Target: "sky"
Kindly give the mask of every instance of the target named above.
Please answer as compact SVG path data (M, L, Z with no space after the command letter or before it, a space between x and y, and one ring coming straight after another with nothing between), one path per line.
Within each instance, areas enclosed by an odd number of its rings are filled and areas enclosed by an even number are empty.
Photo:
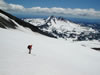
M32 16L36 15L39 16L48 16L52 15L59 16L69 17L78 18L95 19L100 19L100 0L0 0L0 9L4 10L13 14L27 16Z

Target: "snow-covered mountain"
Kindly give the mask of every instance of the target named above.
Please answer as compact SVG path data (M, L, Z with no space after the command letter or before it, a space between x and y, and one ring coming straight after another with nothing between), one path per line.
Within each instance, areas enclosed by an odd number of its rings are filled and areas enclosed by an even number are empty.
M36 32L47 36L55 38L54 36L49 34L45 32L44 32L37 27L33 25L18 18L0 9L0 27L3 28L8 29L6 28L18 29L22 28L26 29L26 28L30 29L34 32Z
M27 19L22 19L26 22L30 22L28 23L32 24L36 26L40 26L44 24L45 24L46 20L45 22L45 19L41 18L30 18L32 19L25 18Z
M72 42L66 41L62 39L56 39L52 38L39 34L35 33L37 32L32 32L31 30L21 27L20 26L20 30L18 29L6 29L0 28L0 75L100 75L100 52L98 51L96 51L86 46L88 45L89 45L89 41L87 42L83 42L77 43L79 42ZM27 46L30 44L34 45L33 46L32 50L32 54L28 54L28 51ZM91 43L92 47L98 44L94 41L92 42ZM98 43L99 48L100 47L100 43ZM84 46L85 43L87 45L85 46ZM79 43L81 43L84 45L82 45Z
M92 39L96 39L90 42L91 43L93 44L91 46L89 43L88 47L91 48L97 47L99 50L98 42L99 44L98 40L99 42L98 38L100 38L100 34L98 34L98 31L90 27L86 27L82 26L79 24L74 23L70 21L63 19L65 18L60 17L50 16L49 18L45 19L37 18L39 19L35 18L37 19L24 19L22 20L2 10L0 10L0 27L6 29L14 29L22 31L27 32L31 30L32 32L36 32L36 33L45 35L51 37L56 38L60 38L58 37L66 39L70 38L70 40L85 40L86 42L86 38L90 38L89 37ZM87 42L86 44L80 43L82 45L87 46ZM96 43L92 43L95 41L97 43L96 47L94 44ZM78 38L82 37L81 38L81 39Z
M36 26L44 32L46 32L58 38L60 38L58 37L66 39L70 38L72 40L80 40L78 41L85 40L95 40L93 39L98 40L99 40L100 36L100 33L96 30L90 27L86 27L81 25L82 24L77 24L68 20L65 19L61 17L50 16L49 18L45 19L24 19L24 21L28 22Z
M98 51L93 50L92 48L96 47L100 48L100 42L96 41L86 41L78 42L70 41L66 41L63 39L58 39L47 37L47 36L57 36L58 38L57 34L54 35L54 32L50 31L53 29L51 28L56 28L56 31L60 33L67 29L67 31L73 32L74 27L75 29L75 34L80 34L80 32L84 32L88 30L89 29L88 33L89 32L97 32L93 29L88 28L84 27L80 27L82 26L76 24L69 21L67 21L62 18L57 18L51 17L45 20L37 19L39 20L33 20L35 21L34 23L35 25L30 24L19 19L1 10L0 11L0 75L99 75L100 73L100 52ZM28 51L27 46L30 44L34 45L33 46L32 50L32 54L28 54ZM62 29L60 29L62 25L63 25ZM79 29L79 30L76 29L80 28ZM43 35L48 35L46 36Z

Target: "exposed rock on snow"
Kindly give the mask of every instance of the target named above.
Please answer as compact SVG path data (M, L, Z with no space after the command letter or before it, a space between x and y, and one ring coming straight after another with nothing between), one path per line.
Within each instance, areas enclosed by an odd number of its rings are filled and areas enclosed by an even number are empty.
M71 38L73 40L83 41L84 40L95 40L93 39L99 40L100 34L98 31L90 27L86 27L81 25L82 24L77 24L65 19L61 17L58 17L58 18L54 16L51 16L46 19L25 19L24 21L28 22L34 25L35 23L35 27L36 26L44 32L48 33L58 38L62 38L67 39Z

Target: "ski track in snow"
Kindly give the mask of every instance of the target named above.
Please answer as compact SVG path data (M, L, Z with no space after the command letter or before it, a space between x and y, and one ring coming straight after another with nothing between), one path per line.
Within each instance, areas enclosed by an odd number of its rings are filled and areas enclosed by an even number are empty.
M64 39L57 39L51 38L41 35L37 33L31 32L30 30L24 29L21 32L20 30L6 29L8 30L0 28L0 75L100 75L100 52L93 50L87 47L82 47L84 46L79 45L79 43L75 43L63 40ZM31 44L33 45L32 54L28 54L27 44Z

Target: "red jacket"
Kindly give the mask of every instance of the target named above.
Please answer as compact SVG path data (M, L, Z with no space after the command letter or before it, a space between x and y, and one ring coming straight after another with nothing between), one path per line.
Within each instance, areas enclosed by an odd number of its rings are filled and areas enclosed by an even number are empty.
M28 49L32 49L32 45L28 45Z

